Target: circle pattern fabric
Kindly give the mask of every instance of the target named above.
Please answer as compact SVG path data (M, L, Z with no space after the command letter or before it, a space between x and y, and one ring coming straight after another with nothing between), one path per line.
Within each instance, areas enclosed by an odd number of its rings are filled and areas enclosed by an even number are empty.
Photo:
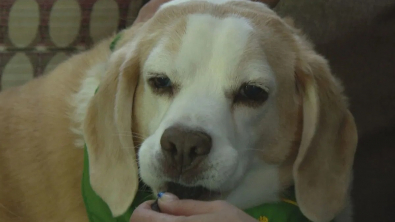
M49 72L60 63L77 52L82 51L90 47L95 43L109 36L115 32L131 25L136 17L144 0L0 0L0 90L21 85L34 78Z

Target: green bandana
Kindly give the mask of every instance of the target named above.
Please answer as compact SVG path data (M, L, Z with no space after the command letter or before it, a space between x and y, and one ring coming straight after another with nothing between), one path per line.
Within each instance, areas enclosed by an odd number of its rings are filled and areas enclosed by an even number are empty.
M112 42L110 43L110 47L109 47L111 51L114 51L117 43L121 38L122 34L122 32L119 32L114 38Z
M87 149L85 144L84 153L84 166L82 180L82 194L88 216L90 222L129 222L132 213L135 208L140 204L144 202L153 198L152 193L149 189L144 189L144 186L139 186L139 190L136 195L134 201L128 210L122 215L114 218L108 206L95 192L92 188L90 183L89 176L89 162Z
M133 202L129 209L122 215L114 218L108 206L94 191L91 186L89 178L89 162L87 148L85 145L84 152L84 165L82 181L82 194L88 216L90 222L129 222L132 213L137 206L146 201L155 199L154 198L149 188L144 189L144 185L140 184L139 189ZM280 202L274 203L267 203L245 210L244 211L251 216L261 222L310 222L301 212L295 200L295 195L292 189ZM117 42L122 35L118 34L111 43L110 48L113 52Z

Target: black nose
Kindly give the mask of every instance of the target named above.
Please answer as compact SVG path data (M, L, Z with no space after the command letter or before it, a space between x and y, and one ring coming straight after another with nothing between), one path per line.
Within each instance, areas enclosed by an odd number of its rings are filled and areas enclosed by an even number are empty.
M197 166L201 161L207 157L210 152L212 145L212 138L208 134L203 132L181 127L171 127L166 129L162 135L160 142L163 153L167 161L171 161L169 162L178 169L180 169L183 171Z

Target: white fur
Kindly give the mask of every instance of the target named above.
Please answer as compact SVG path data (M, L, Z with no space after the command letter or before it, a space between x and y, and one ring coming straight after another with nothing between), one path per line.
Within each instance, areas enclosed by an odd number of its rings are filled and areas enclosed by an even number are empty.
M255 159L253 165L244 178L242 182L239 186L237 186L227 198L226 201L233 203L238 203L239 208L246 209L256 206L265 202L274 202L279 200L278 192L279 188L278 168L276 166L263 163L262 160Z
M149 121L150 136L144 141L139 151L140 174L143 181L157 192L170 178L163 174L160 162L164 158L160 147L160 139L165 129L174 125L181 125L194 129L201 129L209 133L213 140L213 148L204 163L210 169L200 174L188 185L202 185L210 189L229 192L228 201L242 208L248 207L268 201L276 200L279 187L278 182L278 167L260 163L255 158L252 151L256 148L256 143L261 137L261 132L252 133L256 127L256 120L266 118L268 126L272 126L271 131L275 131L278 119L276 110L270 100L263 106L258 108L238 107L232 107L232 100L226 96L226 92L234 88L238 89L242 83L251 81L260 85L271 93L275 94L276 86L273 72L265 59L265 55L253 35L254 30L247 19L237 17L217 18L210 15L195 14L188 17L186 32L182 37L180 50L175 54L165 50L165 45L173 39L163 38L150 54L143 68L144 79L149 79L151 73L166 73L173 82L180 85L180 90L172 101L166 98L156 98L156 104L150 108L156 109L158 114ZM257 56L242 62L248 45L250 50L258 50ZM187 183L181 179L179 183ZM270 138L270 131L266 137Z

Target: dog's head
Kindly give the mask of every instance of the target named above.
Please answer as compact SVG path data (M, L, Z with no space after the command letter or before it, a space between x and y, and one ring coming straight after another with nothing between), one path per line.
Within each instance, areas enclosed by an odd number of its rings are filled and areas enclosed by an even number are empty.
M343 207L351 178L351 172L357 139L355 123L349 111L339 83L331 74L325 59L318 55L298 31L280 18L264 4L247 1L189 1L177 0L164 5L152 19L125 31L108 63L107 72L99 89L90 104L84 126L85 137L88 147L92 188L108 203L114 215L122 214L132 202L138 186L138 170L135 151L137 145L139 170L142 180L156 192L169 190L182 198L205 199L225 199L242 209L266 202L278 200L278 194L291 185L295 185L296 197L302 211L310 220L323 221L332 219Z

